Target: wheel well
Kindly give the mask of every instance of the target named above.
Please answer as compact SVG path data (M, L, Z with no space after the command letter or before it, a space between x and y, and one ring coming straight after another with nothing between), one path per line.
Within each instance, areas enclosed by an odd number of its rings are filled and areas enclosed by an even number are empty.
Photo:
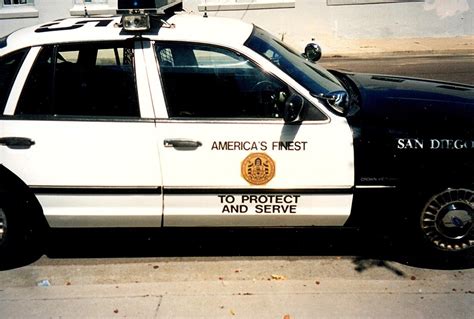
M408 219L417 218L427 203L433 196L442 192L448 189L469 189L474 191L474 182L444 182L429 185L426 183L403 183L392 189L357 189L354 194L354 200L351 214L345 226L374 228L381 227L383 224L395 227L405 224Z
M0 206L5 200L9 206L13 206L17 208L19 213L23 214L26 218L25 220L37 225L46 226L47 223L43 213L41 205L33 192L19 177L3 165L0 164Z

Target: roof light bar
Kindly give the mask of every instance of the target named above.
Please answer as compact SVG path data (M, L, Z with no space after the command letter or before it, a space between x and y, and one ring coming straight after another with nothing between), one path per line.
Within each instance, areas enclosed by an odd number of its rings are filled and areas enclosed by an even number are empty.
M146 31L150 29L150 17L148 14L139 12L137 13L124 14L122 17L122 23L124 30L129 31Z
M138 32L147 31L151 29L152 17L153 21L161 23L165 19L173 15L175 11L179 11L182 10L182 0L119 0L117 13L122 15L122 26L125 31Z
M155 0L119 0L118 3L118 9L121 10L128 10L147 9L156 9L156 5Z

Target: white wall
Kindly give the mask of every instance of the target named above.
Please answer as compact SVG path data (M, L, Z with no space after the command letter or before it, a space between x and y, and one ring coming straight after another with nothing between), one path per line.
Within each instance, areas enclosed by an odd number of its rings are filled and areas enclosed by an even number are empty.
M209 16L222 16L240 19L257 24L295 45L300 46L313 38L317 39L322 37L341 38L383 38L392 37L396 38L417 37L449 37L474 35L474 0L426 0L422 2L337 6L327 6L326 0L296 0L296 7L291 9L278 9L234 11L208 12ZM4 19L1 15L5 8L0 8L0 36L7 34L19 28L69 16L74 5L74 0L35 0L35 7L39 13L37 18ZM205 0L184 0L185 10L198 12L198 4L203 3ZM116 7L117 0L109 0L109 8ZM206 0L208 2L225 1L230 0ZM89 7L89 11L93 12L93 8Z
M326 0L296 0L296 8L290 9L274 9L262 11L257 10L208 12L208 16L232 17L254 23L261 26L291 43L300 46L313 38L329 37L342 39L371 38L447 37L474 35L474 0L427 0L420 2L334 6L327 6ZM184 0L185 10L198 12L197 6L205 0ZM208 3L221 0L206 0Z
M83 1L67 0L34 0L34 6L30 7L37 12L36 17L24 17L24 15L28 16L31 14L22 14L23 6L9 7L0 5L0 36L3 36L23 27L30 26L61 18L70 17L72 12L74 11L82 13L83 5L76 5L76 2L81 2ZM117 6L117 0L109 0L109 5L99 5L89 4L88 7L90 13L96 12L105 13L114 13ZM15 17L9 17L13 15Z

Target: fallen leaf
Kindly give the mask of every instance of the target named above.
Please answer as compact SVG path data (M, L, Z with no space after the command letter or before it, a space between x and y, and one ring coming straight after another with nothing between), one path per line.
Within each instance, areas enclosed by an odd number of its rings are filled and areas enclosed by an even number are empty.
M280 275L272 274L271 277L271 279L276 280L286 280L286 277L282 275Z

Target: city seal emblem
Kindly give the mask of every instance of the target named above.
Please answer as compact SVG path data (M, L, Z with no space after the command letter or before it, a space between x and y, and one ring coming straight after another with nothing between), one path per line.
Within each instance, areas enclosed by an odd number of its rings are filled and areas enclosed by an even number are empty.
M256 185L262 185L266 184L274 177L275 173L275 164L271 157L264 153L252 153L246 157L243 161L241 165L241 172L244 179L251 184Z

